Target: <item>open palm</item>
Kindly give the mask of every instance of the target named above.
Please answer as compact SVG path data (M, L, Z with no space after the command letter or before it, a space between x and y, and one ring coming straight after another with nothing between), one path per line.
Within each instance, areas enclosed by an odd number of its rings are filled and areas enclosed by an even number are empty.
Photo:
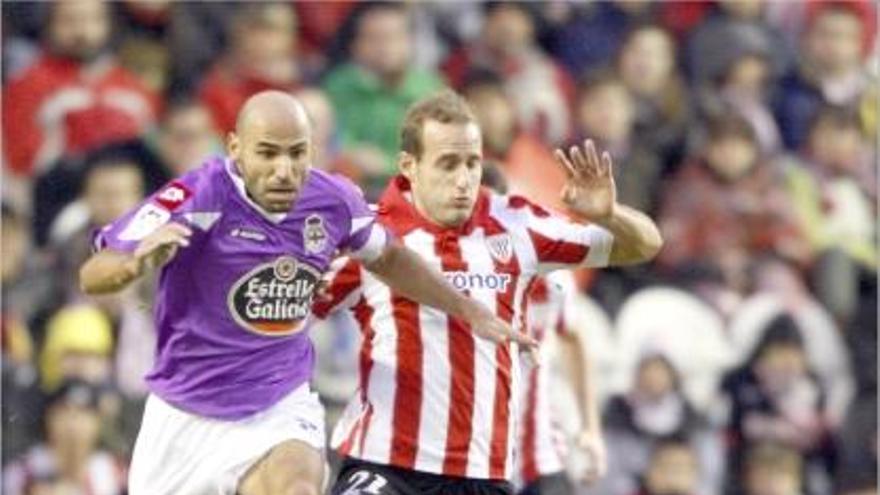
M567 180L562 192L562 197L565 204L575 212L588 220L602 220L610 217L613 213L616 200L616 188L612 172L612 164L610 155L607 151L602 153L601 160L591 139L584 141L583 148L572 146L567 154L560 149L556 149L555 156L567 171Z

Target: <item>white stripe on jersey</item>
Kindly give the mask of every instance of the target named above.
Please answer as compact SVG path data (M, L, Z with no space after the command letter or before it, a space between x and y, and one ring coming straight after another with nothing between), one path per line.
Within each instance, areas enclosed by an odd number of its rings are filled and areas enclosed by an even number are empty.
M422 375L423 379L420 428L418 438L418 449L416 457L416 470L438 473L442 472L446 446L444 441L448 422L449 391L451 384L451 366L449 354L448 316L438 310L420 305L419 309L420 329L423 345ZM418 230L406 236L407 246L416 250L426 262L439 271L441 267L440 257L433 251L434 237L426 232Z
M368 304L375 310L370 322L375 334L371 351L372 365L369 373L367 399L372 410L364 411L365 417L369 411L369 422L363 425L366 429L366 435L363 435L363 445L358 445L358 453L362 452L364 457L383 459L389 456L392 432L393 405L396 392L397 347L396 330L387 302L390 298L390 289L365 270L361 270L364 283L364 296Z
M488 469L486 453L490 451L495 404L493 399L495 395L497 363L496 358L497 345L493 342L482 338L475 338L474 395L476 399L472 419L472 433L468 456L467 476L481 478L487 476ZM486 246L486 238L483 229L476 229L472 235L460 238L459 243L463 260L467 261L470 272L494 272L493 261ZM475 289L470 292L471 297L477 299L493 313L497 312L497 291L488 289ZM489 400L479 400L485 397Z

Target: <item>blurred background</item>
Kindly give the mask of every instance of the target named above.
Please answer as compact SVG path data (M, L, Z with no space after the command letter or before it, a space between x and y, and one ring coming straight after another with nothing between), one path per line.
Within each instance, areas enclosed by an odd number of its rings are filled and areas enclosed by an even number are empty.
M89 255L89 232L123 213L171 177L182 174L221 148L241 102L257 91L272 88L291 91L305 103L316 125L317 167L348 175L374 200L396 168L397 128L408 104L447 85L469 99L483 128L487 167L505 178L509 188L556 207L563 177L551 149L591 138L613 155L620 201L648 212L660 224L666 243L660 257L649 266L579 273L578 323L589 331L593 370L598 376L610 470L605 480L581 493L606 495L805 495L877 493L877 79L876 4L866 1L541 2L537 3L195 2L78 0L58 3L2 2L2 478L4 494L121 494L146 392L141 377L151 364L155 338L150 309L153 280L113 297L87 298L77 290L77 266ZM356 386L358 334L342 321L332 321L312 333L321 351L316 385L333 418ZM575 431L573 410L561 398L556 410L561 430Z

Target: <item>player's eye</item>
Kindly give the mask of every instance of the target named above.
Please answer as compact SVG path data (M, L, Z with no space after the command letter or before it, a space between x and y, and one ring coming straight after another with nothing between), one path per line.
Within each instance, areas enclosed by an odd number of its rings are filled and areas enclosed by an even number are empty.
M264 149L257 152L257 155L265 159L270 159L272 158L277 154L273 151Z

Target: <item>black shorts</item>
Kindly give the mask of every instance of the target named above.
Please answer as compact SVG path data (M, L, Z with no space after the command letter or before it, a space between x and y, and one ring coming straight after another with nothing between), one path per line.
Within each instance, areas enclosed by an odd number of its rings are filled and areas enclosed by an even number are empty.
M518 495L573 495L574 489L565 472L556 473L542 476L533 482L527 485Z
M387 465L376 464L346 457L341 466L338 477L331 490L331 495L513 495L514 491L511 483L501 480L490 480L452 477L409 470Z

